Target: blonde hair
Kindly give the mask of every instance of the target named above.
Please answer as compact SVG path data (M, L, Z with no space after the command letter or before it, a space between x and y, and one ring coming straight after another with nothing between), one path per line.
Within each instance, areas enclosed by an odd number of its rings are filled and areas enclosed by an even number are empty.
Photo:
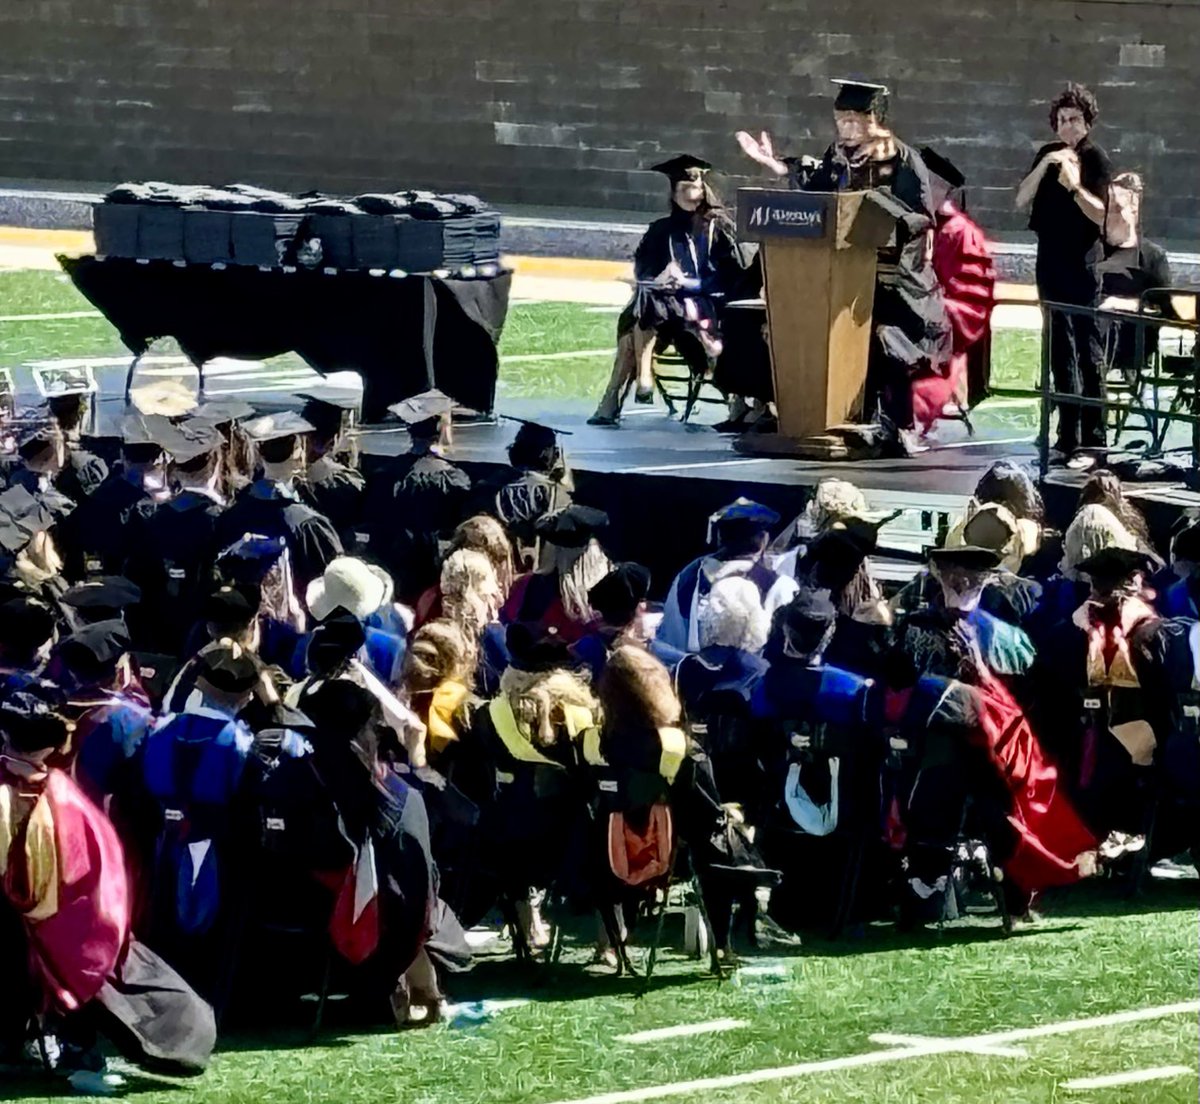
M558 730L554 724L556 709L563 705L582 707L595 714L598 707L597 701L586 681L580 676L564 669L529 672L510 667L503 674L500 681L500 692L507 699L519 724L527 731L534 742L547 745L547 734L553 733L556 739Z
M440 583L444 616L458 625L475 639L495 617L502 602L501 590L491 562L482 552L461 549L452 553L444 562L441 570Z
M644 648L624 644L614 650L606 663L598 689L606 726L615 724L656 729L675 726L679 723L682 709L667 668Z
M455 529L450 545L450 552L467 549L479 552L485 555L491 563L499 586L502 600L507 597L514 579L513 548L504 527L497 519L485 514L480 514L466 519Z
M471 686L478 656L475 642L459 624L443 618L426 623L413 635L404 659L401 681L409 695L432 690L445 681L452 680Z

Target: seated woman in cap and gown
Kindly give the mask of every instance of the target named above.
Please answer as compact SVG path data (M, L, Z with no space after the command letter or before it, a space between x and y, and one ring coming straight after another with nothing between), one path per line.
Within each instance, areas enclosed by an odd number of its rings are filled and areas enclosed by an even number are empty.
M253 482L242 490L221 517L216 528L217 544L226 549L248 534L272 538L282 537L287 545L298 602L305 587L320 575L334 558L342 554L342 543L331 522L302 502L295 485L303 469L303 436L312 431L312 425L292 411L266 416L244 423L244 430L257 447L261 473Z
M212 1012L165 962L130 935L130 895L121 844L110 822L53 760L69 744L70 726L55 710L62 700L56 688L41 682L7 698L0 708L0 943L6 988L0 1007L0 1053L21 1052L31 1019L36 1018L42 1047L56 1035L60 1050L56 1069L79 1092L111 1094L120 1080L109 1075L96 1039L97 1030L110 1038L127 1059L165 1073L197 1073L204 1069L216 1038Z
M597 538L608 526L608 515L597 509L576 504L539 519L535 526L536 535L543 545L538 569L517 578L500 613L501 620L506 624L524 623L537 626L539 632L553 632L568 646L582 637L595 616L587 598L591 588L610 572L613 565Z
M705 177L712 164L685 154L653 167L666 176L671 184L671 214L651 224L635 251L634 270L637 286L634 297L618 319L616 359L610 381L589 424L612 426L619 424L621 408L630 388L636 383L636 402L653 402L653 356L655 348L673 344L695 376L709 377L720 353L720 303L742 280L748 261L737 243L733 224Z
M710 541L715 537L716 550L691 562L675 578L668 593L656 638L663 643L685 652L699 652L699 614L706 603L712 586L718 579L735 575L748 577L762 594L763 606L769 615L794 597L798 589L795 581L774 571L764 560L771 528L779 522L779 515L767 507L739 498L710 517Z
M745 153L779 176L788 176L794 187L820 192L883 189L898 203L896 232L890 244L879 250L865 416L884 416L902 435L899 440L905 447L914 440L906 434L914 428L911 379L929 372L945 374L953 343L932 259L932 236L936 214L928 172L918 152L897 138L887 124L889 92L885 86L839 80L834 109L837 137L821 159L776 157L768 134L756 139L744 130L736 136Z
M41 494L32 494L22 486L13 486L0 493L0 584L6 592L23 594L40 599L47 604L55 605L69 587L63 576L64 565L57 543L61 527Z

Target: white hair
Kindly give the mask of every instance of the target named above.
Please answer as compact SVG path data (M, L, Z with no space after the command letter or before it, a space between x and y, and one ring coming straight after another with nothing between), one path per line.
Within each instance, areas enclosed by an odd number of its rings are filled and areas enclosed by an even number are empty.
M1063 537L1064 554L1059 566L1063 575L1072 579L1077 578L1077 566L1096 553L1108 548L1118 548L1132 551L1137 549L1137 539L1111 510L1100 504L1089 504L1079 510Z
M752 653L760 652L766 644L770 630L770 616L764 608L759 588L745 576L731 575L714 582L705 605L701 609L699 614L698 635L701 648L717 645L733 647Z

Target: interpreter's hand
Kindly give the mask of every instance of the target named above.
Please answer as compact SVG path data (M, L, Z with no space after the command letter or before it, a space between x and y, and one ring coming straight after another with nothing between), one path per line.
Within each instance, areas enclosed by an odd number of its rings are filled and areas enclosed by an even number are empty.
M1081 186L1081 173L1078 158L1063 160L1059 167L1059 183L1069 191L1076 192Z

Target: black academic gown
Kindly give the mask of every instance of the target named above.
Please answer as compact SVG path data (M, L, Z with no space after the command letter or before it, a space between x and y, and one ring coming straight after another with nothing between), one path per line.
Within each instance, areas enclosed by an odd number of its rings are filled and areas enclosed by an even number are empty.
M360 472L329 457L322 457L310 466L304 479L296 482L296 490L305 504L318 513L328 518L341 537L344 543L348 543L348 537L362 521L365 515L366 480Z
M77 502L81 501L97 490L109 474L109 468L103 459L88 450L72 446L68 448L65 465L54 481L56 488L69 498Z
M885 190L907 210L901 213L892 242L879 250L868 378L867 415L880 408L900 429L913 426L910 380L916 375L947 371L952 348L952 334L932 260L928 236L936 221L928 172L917 151L895 139L896 153L889 159L852 166L836 146L829 147L817 169L793 171L793 182L806 191Z
M72 582L79 582L97 575L118 575L123 573L126 559L131 551L132 517L139 509L152 507L153 500L141 485L131 481L121 470L113 470L99 487L59 524L56 530L60 552L64 561L63 575Z
M126 565L126 575L142 589L142 602L127 614L138 646L147 650L174 656L183 654L189 628L196 622L219 549L216 530L224 507L215 498L187 488L168 501L135 515L133 548Z
M242 490L215 527L215 536L219 550L227 548L248 533L285 538L298 585L302 588L321 575L332 560L343 553L342 543L330 520L302 503L297 493L283 484L260 478Z

